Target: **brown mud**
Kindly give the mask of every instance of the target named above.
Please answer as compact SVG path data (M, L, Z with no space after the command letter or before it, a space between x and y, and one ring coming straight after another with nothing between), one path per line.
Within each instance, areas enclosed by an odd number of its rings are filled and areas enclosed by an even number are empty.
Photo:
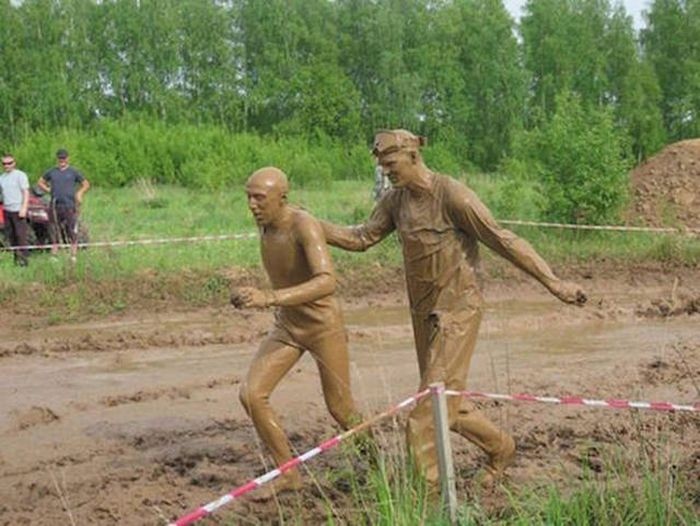
M629 176L632 201L628 214L628 221L658 227L682 227L700 229L700 139L690 139L668 145L660 152L635 168Z
M193 310L162 307L59 325L15 315L3 318L0 335L0 525L159 525L212 500L272 467L237 399L238 386L258 342L272 322L270 311L241 312L222 306ZM487 308L469 379L470 390L692 403L700 403L700 268L581 266L563 272L585 284L590 296L586 308L563 305L521 274L507 271L486 283ZM612 456L631 466L642 456L657 465L669 465L688 481L700 481L700 415L696 413L615 410L586 407L484 401L483 408L515 436L519 454L510 474L510 485L538 488L553 484L564 491L576 488L585 473L603 476ZM418 382L411 330L400 273L391 271L373 277L345 274L340 283L350 341L353 387L358 406L367 414L375 414L413 394ZM349 496L353 473L361 480L368 466L339 447L309 461L304 477L306 486L300 493L264 503L245 496L206 520L205 524L273 524L300 518L311 524L323 523L328 509L339 515L338 523L352 523ZM324 407L314 363L305 355L272 397L294 446L301 453L339 432ZM483 461L477 448L453 436L459 496L462 500L476 491L472 480ZM403 443L402 417L380 425L377 434L381 446L400 451ZM494 496L490 505L501 506L508 499Z

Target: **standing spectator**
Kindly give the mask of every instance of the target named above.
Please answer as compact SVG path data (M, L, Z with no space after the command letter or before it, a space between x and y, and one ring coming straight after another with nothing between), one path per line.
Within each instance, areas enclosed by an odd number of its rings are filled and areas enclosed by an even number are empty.
M26 220L29 198L29 187L27 175L16 168L16 162L14 156L6 153L2 158L4 174L0 176L0 188L3 199L4 209L3 213L4 217L5 231L9 245L13 247L26 247L14 249L14 262L20 266L28 266L28 248L28 229Z
M378 201L382 196L387 191L391 188L391 183L388 177L384 174L384 170L380 164L377 164L375 168L375 182L372 193L374 201Z
M58 250L58 245L61 239L69 241L71 245L71 261L76 261L77 251L78 211L84 195L90 187L89 183L80 172L69 165L69 156L67 150L61 148L56 152L57 166L47 171L37 183L42 190L51 192L50 223L50 233L53 245L51 252L55 255Z

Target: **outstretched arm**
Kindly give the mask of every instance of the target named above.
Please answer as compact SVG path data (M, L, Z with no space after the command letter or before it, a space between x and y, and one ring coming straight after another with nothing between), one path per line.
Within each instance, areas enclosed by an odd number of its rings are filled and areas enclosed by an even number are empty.
M578 284L561 280L553 272L547 263L534 249L528 242L520 238L512 232L499 226L488 209L479 199L474 192L462 185L457 186L451 194L451 211L456 222L463 230L473 235L490 248L506 259L541 282L550 292L562 301L582 305L587 299L585 292Z
M363 224L349 227L337 225L324 221L320 221L326 239L329 244L336 247L351 251L364 251L376 244L383 239L393 231L395 227L389 209L389 200L385 198L378 202L367 221Z

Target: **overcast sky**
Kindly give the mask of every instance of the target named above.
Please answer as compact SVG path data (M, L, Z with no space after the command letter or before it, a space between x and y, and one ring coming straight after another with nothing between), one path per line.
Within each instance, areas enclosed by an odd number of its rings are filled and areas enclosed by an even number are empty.
M643 24L641 13L649 8L650 2L652 0L621 0L628 14L632 16L634 20L634 26L637 30L641 28ZM522 7L526 4L526 0L504 0L504 5L517 20L520 16ZM611 2L614 6L615 0L611 0Z

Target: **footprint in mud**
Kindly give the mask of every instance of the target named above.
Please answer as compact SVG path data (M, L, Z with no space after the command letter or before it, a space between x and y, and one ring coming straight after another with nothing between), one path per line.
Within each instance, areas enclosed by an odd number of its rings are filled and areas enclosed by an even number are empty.
M45 407L32 406L32 407L26 410L15 410L11 413L17 429L22 430L39 425L49 424L50 423L59 420L59 416L49 408Z
M100 400L100 404L109 407L114 407L125 404L157 400L162 397L166 396L172 399L184 398L189 399L191 395L190 390L182 387L173 387L154 390L140 390L133 394L109 396L105 397Z
M254 450L246 444L239 444L235 446L227 445L223 444L219 445L200 445L194 444L191 449L185 449L172 456L166 454L165 464L173 463L173 465L177 465L183 462L187 464L192 461L196 462L204 460L213 464L234 464L243 460L251 454Z
M23 342L13 347L6 347L0 348L0 357L6 357L16 355L29 355L36 354L42 352L42 349L29 344L25 342Z
M659 298L653 299L644 304L637 305L635 312L638 316L646 318L665 318L677 316L700 314L700 294L693 292L684 291L679 293L672 293L670 297Z

